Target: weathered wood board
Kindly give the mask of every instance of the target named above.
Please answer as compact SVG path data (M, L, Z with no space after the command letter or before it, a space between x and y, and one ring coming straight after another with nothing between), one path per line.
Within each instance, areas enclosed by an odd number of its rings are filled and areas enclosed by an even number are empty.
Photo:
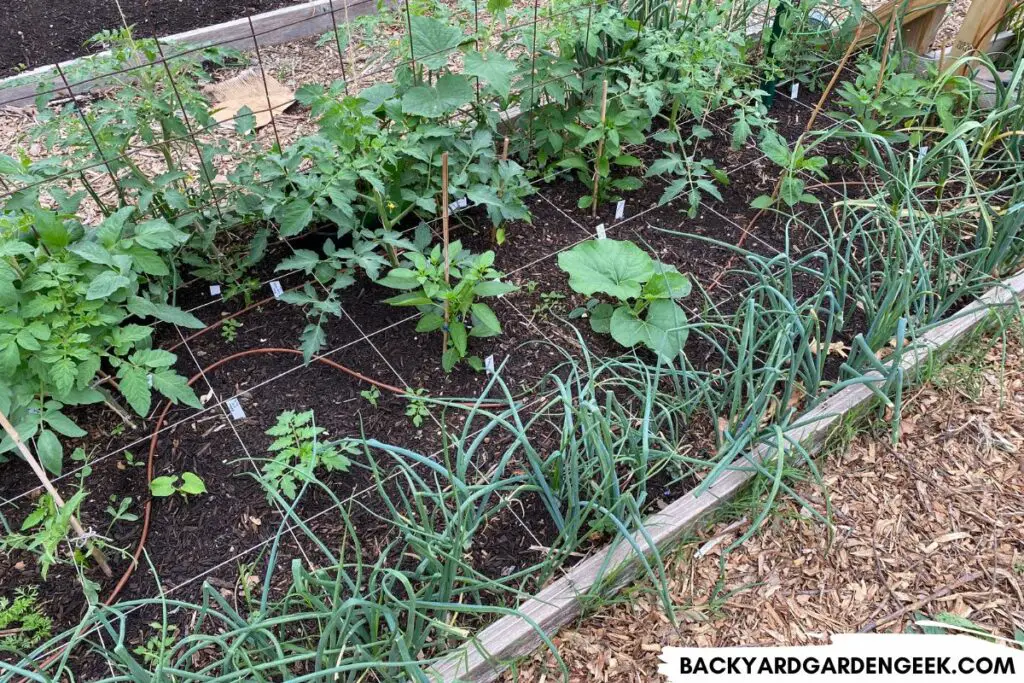
M245 50L254 50L256 42L261 47L279 44L328 32L335 24L342 25L348 20L377 11L377 0L313 0L313 1L252 16L250 28L249 18L238 19L161 38L160 43L175 46L165 50L168 59L185 50L211 44ZM19 75L0 80L0 106L26 106L33 102L40 81L59 80L54 66L45 66ZM102 86L105 80L100 78L78 85L72 84L72 91L77 95ZM60 67L65 70L83 62L81 58L61 62Z

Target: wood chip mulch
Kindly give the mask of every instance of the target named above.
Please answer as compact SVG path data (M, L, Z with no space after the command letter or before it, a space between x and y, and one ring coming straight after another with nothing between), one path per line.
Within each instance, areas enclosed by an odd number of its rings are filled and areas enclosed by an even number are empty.
M715 646L825 644L832 633L904 631L917 615L956 614L1005 638L1024 628L1024 351L1015 339L954 360L929 384L911 393L899 441L894 447L887 432L857 436L848 447L821 464L833 510L831 529L791 499L779 504L755 536L725 556L725 574L720 572L721 553L749 528L749 521L726 520L705 531L668 561L667 570L678 628L671 624L650 584L643 582L625 592L618 603L603 609L554 639L574 681L657 681L658 653L663 645ZM542 654L522 663L506 680L560 680L560 674L550 654ZM822 515L826 511L819 486L806 481L796 488Z

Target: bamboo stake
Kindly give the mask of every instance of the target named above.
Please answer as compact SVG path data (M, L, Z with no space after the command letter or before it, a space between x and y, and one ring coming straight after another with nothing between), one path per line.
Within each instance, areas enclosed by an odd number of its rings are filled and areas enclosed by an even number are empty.
M442 157L442 227L444 268L446 285L450 285L449 240L449 162L448 152L443 152ZM448 327L450 319L449 305L446 297L443 304L444 312L444 320L442 354L447 351L448 335Z
M822 109L826 100L835 86L842 71L857 45L865 26L863 21L857 28L853 37L828 84L822 93L806 124L796 144L801 144L805 135L812 129L817 117ZM758 220L766 213L766 209L760 209L748 222L737 242L736 247L741 249L747 237L754 229ZM711 291L719 286L722 278L733 265L737 257L734 253L715 276L705 291ZM785 172L784 168L776 180L771 197L773 203L778 196Z
M604 134L602 132L595 161L595 167L593 177L592 199L591 212L592 218L597 218L597 213L598 187L599 175L597 165L604 152ZM601 110L600 121L602 129L606 122L607 96L608 83L606 78L602 84Z
M881 59L879 75L874 92L874 97L877 98L881 90L884 79L887 66L890 49L893 41L895 29L897 21L897 12L894 10L890 21L889 28Z
M504 136L502 151L500 157L501 162L507 161L510 140L508 136ZM491 241L494 246L498 246L498 227L492 224L491 231ZM503 196L504 186L504 181L499 185L498 194L499 198Z
M62 509L66 503L54 486L36 458L32 455L16 430L4 414L0 411L0 425L11 438L57 507ZM77 535L86 542L95 561L107 577L112 577L112 571L102 551L95 545L88 542L86 532L73 514L69 519L70 524Z

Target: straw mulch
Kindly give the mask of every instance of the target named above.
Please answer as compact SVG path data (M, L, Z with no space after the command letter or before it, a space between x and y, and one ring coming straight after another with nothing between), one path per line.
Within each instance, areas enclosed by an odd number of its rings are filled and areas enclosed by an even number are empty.
M967 358L959 357L928 385L911 394L901 437L894 447L886 433L857 436L850 446L823 463L825 481L833 510L831 530L792 501L782 502L754 537L726 555L724 575L718 570L722 552L749 528L749 522L720 522L668 561L670 591L679 626L672 626L648 583L626 592L624 601L589 616L579 627L561 632L555 641L575 681L645 681L657 679L658 652L663 645L712 646L822 644L833 634L869 630L884 632L905 630L917 614L963 616L999 635L1012 638L1024 625L1024 352L1015 340ZM559 674L549 653L526 662L508 679L557 681ZM797 490L824 514L823 496L814 484L805 481Z

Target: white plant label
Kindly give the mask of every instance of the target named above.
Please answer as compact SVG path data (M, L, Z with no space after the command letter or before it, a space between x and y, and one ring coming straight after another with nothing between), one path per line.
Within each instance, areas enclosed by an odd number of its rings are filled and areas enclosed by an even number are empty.
M214 285L210 285L209 289L211 296L217 296L221 294L221 285L217 284L212 284Z
M153 386L153 375L154 374L150 373L147 376L147 383L150 388L154 387Z
M283 293L283 288L280 282L276 280L274 280L269 283L271 291L275 299L280 299Z
M616 203L615 218L617 220L621 220L624 218L625 208L625 200L621 200Z
M459 211L468 207L469 201L468 197L464 197L449 203L449 212L455 212Z
M495 374L495 364L493 355L488 355L484 360L485 369L487 374L491 375Z
M598 239L606 239L607 235L606 234L605 224L603 223L597 225L595 229Z
M240 403L237 398L231 398L226 401L226 404L233 419L237 421L244 419L246 415Z
M794 81L791 86L790 98L795 100L798 98L799 90L799 83Z
M922 145L919 149L918 160L919 164L924 158L930 149L927 145Z

